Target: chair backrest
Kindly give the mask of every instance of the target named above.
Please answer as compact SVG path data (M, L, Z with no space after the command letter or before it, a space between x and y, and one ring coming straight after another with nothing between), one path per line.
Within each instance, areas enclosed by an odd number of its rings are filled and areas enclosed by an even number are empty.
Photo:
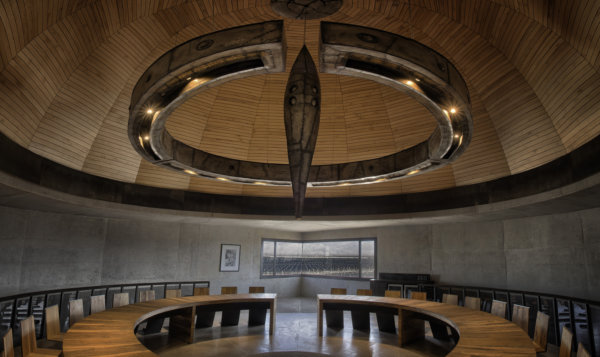
M481 307L481 302L480 298L477 297L465 296L464 307L479 311Z
M194 288L194 290L193 295L196 296L210 295L210 292L208 287L196 287L198 288Z
M14 357L13 337L12 328L9 328L9 329L3 337L3 342L4 348L3 352L2 357Z
M60 322L59 311L58 305L54 305L49 307L45 308L45 321L46 333L47 339L52 340L59 337L61 334Z
M506 314L506 309L507 303L502 301L497 300L493 300L492 303L491 310L491 314L492 314L499 317L505 318Z
M253 286L249 287L249 293L253 294L254 293L265 293L265 287L260 286L259 288L258 286L252 287Z
M229 294L237 294L237 287L221 287L221 293L222 295Z
M129 293L125 292L126 293L118 293L113 295L113 308L124 306L129 304Z
M368 289L357 289L356 294L356 295L363 296L372 296L372 290Z
M91 296L91 314L97 313L103 311L105 311L106 308L105 295L94 295L96 296Z
M572 345L573 336L571 331L565 326L563 326L562 331L561 341L559 353L559 357L571 357Z
M443 294L442 299L442 303L450 304L451 305L458 305L458 295L454 294Z
M528 334L529 328L529 314L530 308L522 305L514 304L513 306L512 321L520 327Z
M387 297L402 298L402 291L400 290L385 290L384 296Z
M155 300L155 291L153 290L145 290L143 291L139 291L139 302L146 302Z
M25 319L20 322L21 326L21 337L22 343L21 347L22 351L22 356L26 357L33 353L37 352L36 336L35 325L33 316L32 315Z
M331 288L330 293L330 294L335 295L346 295L347 293L347 289L343 288Z
M167 289L165 294L165 298L174 298L181 297L181 289Z
M581 342L578 344L577 353L576 357L591 357L591 354L586 350Z
M537 313L533 341L541 348L546 352L547 346L547 338L549 326L549 315L539 311Z
M83 299L77 299L69 302L69 327L73 326L76 323L84 319L83 303Z
M410 294L410 299L419 300L427 300L427 292L411 291Z

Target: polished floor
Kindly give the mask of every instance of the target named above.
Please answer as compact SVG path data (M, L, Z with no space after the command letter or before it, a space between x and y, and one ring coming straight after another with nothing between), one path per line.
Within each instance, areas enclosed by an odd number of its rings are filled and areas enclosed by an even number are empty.
M176 340L171 340L164 334L141 337L142 342L149 348L162 357L195 356L212 356L300 357L339 356L349 357L358 356L402 357L417 356L445 356L451 347L448 343L442 344L429 335L423 340L402 348L398 347L397 335L379 332L374 314L371 314L371 332L366 332L353 330L349 311L345 313L344 320L346 328L340 330L326 329L325 336L321 338L317 336L317 305L315 299L304 298L278 299L277 306L276 327L274 336L268 336L268 326L247 327L247 311L242 311L239 326L219 327L220 316L217 312L214 328L197 329L195 343L189 344ZM557 349L552 345L546 354L540 356L557 356Z

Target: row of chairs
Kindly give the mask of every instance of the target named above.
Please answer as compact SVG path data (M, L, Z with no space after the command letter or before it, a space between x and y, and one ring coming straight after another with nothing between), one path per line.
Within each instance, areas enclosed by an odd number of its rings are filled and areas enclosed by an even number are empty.
M533 342L535 348L538 353L547 351L547 339L549 324L549 315L537 310ZM529 320L530 308L522 305L514 304L512 314L512 321L527 333L529 330ZM559 353L559 357L570 357L572 348L573 336L572 332L565 326L563 326ZM492 300L491 313L499 317L506 318L507 303L502 301ZM481 310L481 299L477 297L465 296L464 307L476 310ZM452 294L443 294L442 298L442 302L454 305L458 305L458 295ZM577 357L590 357L589 353L580 342L577 349Z
M62 350L41 348L37 346L34 316L30 316L21 322L22 357L57 356L61 355ZM45 317L46 337L47 341L62 342L64 334L61 330L58 304L45 308ZM82 299L76 299L69 302L69 327L84 319L84 307ZM106 310L106 304L105 295L98 295L90 297L90 313L93 314ZM2 357L14 357L14 349L12 328L3 337L4 348ZM129 292L114 294L112 304L113 308L129 305ZM159 318L147 322L145 333L160 331L165 318ZM155 291L151 290L139 291L138 302L145 302L155 300ZM166 289L165 298L172 298L181 297L181 289ZM214 311L212 320L205 317L197 322L197 327L205 327L212 326L214 317ZM209 287L196 287L194 291L194 296L209 295ZM237 287L222 287L221 294L237 294ZM239 310L236 316L224 316L225 324L239 321ZM264 293L264 287L250 287L249 293Z

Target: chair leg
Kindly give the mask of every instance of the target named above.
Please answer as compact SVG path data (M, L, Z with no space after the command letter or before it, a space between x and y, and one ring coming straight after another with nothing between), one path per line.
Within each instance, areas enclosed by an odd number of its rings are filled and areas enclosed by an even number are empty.
M326 324L328 328L342 329L344 327L343 316L343 311L341 310L325 310L326 318Z

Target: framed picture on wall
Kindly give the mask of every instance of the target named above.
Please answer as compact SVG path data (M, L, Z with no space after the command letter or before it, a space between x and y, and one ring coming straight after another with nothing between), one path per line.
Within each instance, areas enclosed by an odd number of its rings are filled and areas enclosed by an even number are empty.
M241 245L225 244L221 244L220 270L225 272L230 271L235 271L235 272L239 271Z

